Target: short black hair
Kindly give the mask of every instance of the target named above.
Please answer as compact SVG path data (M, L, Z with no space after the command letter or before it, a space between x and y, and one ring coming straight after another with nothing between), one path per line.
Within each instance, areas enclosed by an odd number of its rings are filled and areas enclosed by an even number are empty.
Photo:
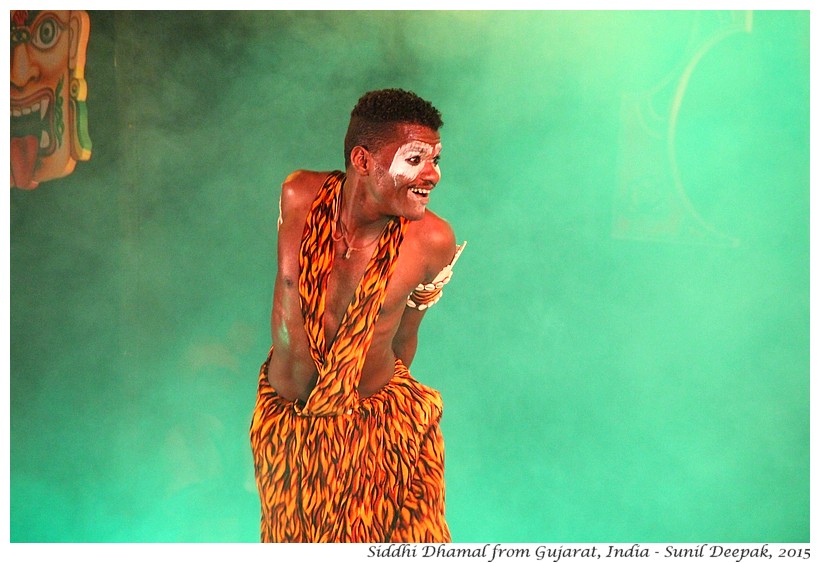
M351 113L350 121L344 143L345 167L350 166L350 153L355 146L363 146L369 150L376 151L393 131L396 124L408 123L426 126L437 132L443 125L440 112L429 102L412 92L395 88L369 91L361 96Z

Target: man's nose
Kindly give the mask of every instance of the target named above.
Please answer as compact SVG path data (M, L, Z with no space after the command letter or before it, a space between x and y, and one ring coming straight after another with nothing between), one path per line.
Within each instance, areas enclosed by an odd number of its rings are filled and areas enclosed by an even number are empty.
M441 175L440 169L436 163L432 161L425 162L425 165L422 174L421 179L425 181L434 185L440 181Z

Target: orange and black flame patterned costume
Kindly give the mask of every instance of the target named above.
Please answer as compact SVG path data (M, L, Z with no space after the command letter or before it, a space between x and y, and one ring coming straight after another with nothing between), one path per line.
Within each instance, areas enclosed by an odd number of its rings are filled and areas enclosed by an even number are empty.
M266 542L450 542L450 533L444 517L444 447L439 425L443 406L438 392L414 380L406 367L397 359L392 380L374 395L361 399L356 389L407 223L403 218L393 218L384 231L332 342L326 342L323 320L326 287L333 260L332 224L344 175L335 171L326 179L309 212L301 245L299 291L311 353L319 374L316 385L305 403L284 400L268 383L267 372L270 354L260 370L257 400L250 431L257 484L261 501L261 541Z

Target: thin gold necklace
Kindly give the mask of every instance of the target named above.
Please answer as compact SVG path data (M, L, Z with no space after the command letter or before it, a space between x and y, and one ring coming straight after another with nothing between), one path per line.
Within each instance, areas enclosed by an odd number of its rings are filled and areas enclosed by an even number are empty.
M348 234L347 229L341 217L342 192L344 187L344 181L337 194L336 209L336 216L332 222L332 230L331 235L334 242L344 241L346 249L344 256L343 254L344 259L349 259L352 252L363 250L373 245L381 237L381 233L369 243L364 246L357 248L353 246L348 238ZM336 234L338 230L339 235Z

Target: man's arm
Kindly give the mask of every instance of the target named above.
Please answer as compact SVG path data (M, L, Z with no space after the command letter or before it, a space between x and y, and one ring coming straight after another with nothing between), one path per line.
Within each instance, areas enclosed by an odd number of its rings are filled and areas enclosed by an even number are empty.
M424 245L427 250L425 254L428 259L425 278L421 283L431 283L446 266L450 264L456 252L455 234L448 223L435 215L431 214L429 226L425 229L426 235ZM416 353L418 342L418 330L428 307L412 307L408 305L404 311L398 328L393 340L393 350L395 355L409 368Z
M402 362L405 366L410 367L416 353L418 341L418 329L426 311L420 311L406 306L396 334L393 340L393 349L394 353Z
M310 205L325 174L302 170L296 170L289 175L281 185L278 202L277 237L277 270L274 285L271 325L272 342L284 347L290 340L287 332L297 326L297 321L292 318L300 312L297 287L299 270L298 257L298 250L304 223Z

